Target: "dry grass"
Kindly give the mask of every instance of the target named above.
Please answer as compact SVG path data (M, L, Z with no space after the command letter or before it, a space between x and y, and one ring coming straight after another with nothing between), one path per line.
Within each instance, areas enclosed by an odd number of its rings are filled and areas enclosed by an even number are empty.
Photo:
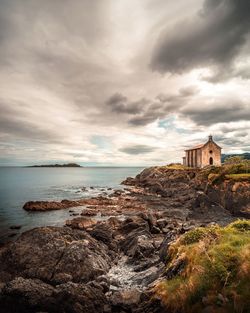
M226 175L226 178L231 180L240 181L250 181L250 173L243 173L239 174L230 174Z
M167 273L179 261L185 261L185 267L179 274L158 284L155 289L157 296L161 298L162 302L170 312L201 312L205 306L212 306L215 312L219 312L228 313L232 312L247 313L250 309L249 285L250 281L250 221L237 221L224 228L216 226L205 228L198 228L182 235L176 243L172 244L169 250L169 262L166 269Z
M191 169L191 168L178 163L171 163L173 164L169 164L165 166L160 167L166 169L179 170L186 170Z

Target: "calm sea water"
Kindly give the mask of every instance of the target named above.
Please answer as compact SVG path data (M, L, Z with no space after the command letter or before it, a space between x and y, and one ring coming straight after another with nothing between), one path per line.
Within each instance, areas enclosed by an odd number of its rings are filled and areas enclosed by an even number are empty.
M25 202L32 200L51 200L76 199L93 196L107 192L109 187L117 189L121 188L120 182L129 176L136 176L143 168L109 168L105 167L101 168L33 168L7 167L0 167L0 243L14 237L10 236L21 232L38 226L53 225L63 225L66 219L72 218L68 210L62 210L46 212L27 212L22 209ZM10 227L14 225L22 225L21 230L11 230ZM74 212L81 212L82 208L75 208Z

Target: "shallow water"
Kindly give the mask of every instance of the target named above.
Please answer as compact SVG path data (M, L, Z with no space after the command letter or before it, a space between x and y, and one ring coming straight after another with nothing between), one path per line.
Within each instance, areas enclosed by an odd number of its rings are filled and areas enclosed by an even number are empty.
M110 192L109 188L117 189L121 188L120 182L129 176L136 176L143 168L110 168L106 167L78 168L32 168L10 167L0 167L0 242L8 240L11 234L18 233L38 226L53 225L63 225L66 219L72 218L68 209L55 211L43 212L27 212L22 209L25 202L32 200L50 200L77 199L85 197L90 197ZM11 230L9 226L22 225L21 230ZM82 211L83 207L73 208L76 213Z

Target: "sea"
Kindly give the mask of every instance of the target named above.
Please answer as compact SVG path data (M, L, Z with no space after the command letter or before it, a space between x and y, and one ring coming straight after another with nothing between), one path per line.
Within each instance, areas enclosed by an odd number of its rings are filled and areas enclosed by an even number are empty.
M55 200L72 199L76 200L82 198L91 197L99 195L106 195L110 193L114 190L123 188L121 182L128 177L134 177L144 169L141 167L92 167L70 168L45 168L11 167L0 167L0 243L15 239L19 236L21 232L26 231L35 227L46 226L59 226L64 225L66 219L73 218L68 209L44 212L28 212L23 209L23 205L28 201L43 200ZM74 208L75 213L81 213L82 207ZM14 226L21 226L21 229L12 229Z

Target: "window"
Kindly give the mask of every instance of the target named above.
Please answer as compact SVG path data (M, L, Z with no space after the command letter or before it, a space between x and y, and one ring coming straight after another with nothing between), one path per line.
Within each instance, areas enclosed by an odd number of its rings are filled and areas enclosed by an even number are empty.
M211 150L208 152L211 154L214 152Z
M210 157L209 162L210 165L213 165L213 159L214 158Z

